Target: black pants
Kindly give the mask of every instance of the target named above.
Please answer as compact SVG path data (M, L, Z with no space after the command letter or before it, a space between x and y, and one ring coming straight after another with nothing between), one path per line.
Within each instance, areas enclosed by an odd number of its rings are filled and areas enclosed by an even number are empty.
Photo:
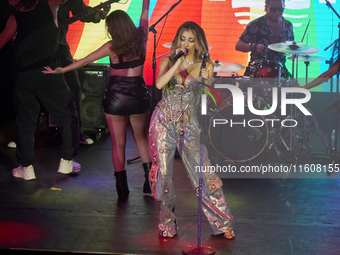
M14 104L16 115L16 120L18 128L17 155L17 161L24 167L31 165L35 160L34 148L35 136L35 131L38 117L40 113L40 102L44 107L55 120L61 133L62 141L60 152L60 157L69 160L73 159L79 146L79 129L78 116L71 91L68 88L61 74L52 76L51 74L41 75L41 69L37 72L33 72L27 75L23 74L16 76L16 86L14 98ZM22 82L26 80L26 83Z
M82 92L81 85L79 79L77 70L73 70L68 72L64 73L64 76L67 84L72 93L73 93L74 97L75 104L78 112L79 121L80 133L83 133L83 129L81 121L82 111ZM63 45L59 45L59 48L58 48L61 65L63 67L64 67L73 63L73 58L68 47Z

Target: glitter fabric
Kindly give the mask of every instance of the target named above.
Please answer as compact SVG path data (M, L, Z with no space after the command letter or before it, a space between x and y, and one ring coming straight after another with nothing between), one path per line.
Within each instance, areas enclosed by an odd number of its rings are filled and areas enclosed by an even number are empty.
M163 89L163 96L153 113L150 125L149 136L149 143L150 155L153 159L153 163L149 178L152 183L152 193L158 202L160 211L159 232L163 237L171 237L177 234L177 227L176 218L174 213L175 205L175 195L172 178L174 158L176 146L178 150L194 190L197 194L199 185L200 147L200 128L196 113L199 108L200 96L202 91L199 86L194 80L181 86L175 75ZM224 196L222 188L222 182L216 174L203 171L202 206L203 211L208 220L212 234L215 235L224 233L233 230L234 224L234 220ZM205 145L203 148L203 167L210 166L210 162Z

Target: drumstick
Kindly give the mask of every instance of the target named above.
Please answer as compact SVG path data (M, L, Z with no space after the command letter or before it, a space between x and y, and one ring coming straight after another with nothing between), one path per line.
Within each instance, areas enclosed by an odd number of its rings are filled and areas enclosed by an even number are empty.
M310 18L309 21L307 25L306 29L302 38L301 42L302 44L305 36L311 20Z

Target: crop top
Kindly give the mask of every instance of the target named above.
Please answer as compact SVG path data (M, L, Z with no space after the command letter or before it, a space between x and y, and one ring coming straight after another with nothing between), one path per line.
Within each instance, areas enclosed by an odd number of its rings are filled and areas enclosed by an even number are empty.
M138 66L143 65L145 61L145 56L142 56L141 54L140 58L135 60L124 62L122 56L118 56L119 62L120 63L114 64L110 62L110 67L114 69L123 69L134 68Z

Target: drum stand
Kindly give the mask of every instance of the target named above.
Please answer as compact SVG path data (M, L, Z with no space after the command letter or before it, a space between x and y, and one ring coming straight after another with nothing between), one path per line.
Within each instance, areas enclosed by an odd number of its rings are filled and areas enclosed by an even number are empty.
M275 151L276 155L280 158L281 154L282 154L280 150L278 148L276 143L276 139L279 139L281 142L285 147L288 152L289 148L286 144L280 132L276 132L276 129L273 127L272 126L270 130L268 126L268 141L270 141L269 145L268 146L268 150L272 150L270 149L274 146ZM268 110L270 107L270 103L267 103L269 100L264 98L265 105L267 108ZM273 113L273 119L276 119L275 113Z
M307 129L307 118L305 114L304 116L304 126L302 131L301 132L302 143L300 147L297 150L299 151L305 145L307 149L307 151L309 154L312 149L313 151L313 149L309 142L309 135ZM306 85L308 82L308 69L310 62L311 61L305 61L306 69ZM312 114L313 118L313 120L315 119L314 115L308 108L308 111ZM307 103L305 105L307 108Z
M300 147L296 150L298 151L305 146L306 146L308 154L313 149L309 142L309 136L307 128L307 117L308 116L304 115L304 126L302 131L301 132L302 143ZM328 149L328 145L324 136L322 132L314 115L311 110L307 108L307 109L311 114L314 124L316 127L319 135L325 147L325 150L327 154ZM308 82L308 69L310 62L311 61L305 61L306 69L306 85ZM305 105L307 106L307 102Z
M307 148L307 152L310 153L313 148L309 142L309 136L307 126L308 123L306 114L304 115L303 122L303 129L299 132L296 127L289 127L289 137L290 141L289 144L289 148L285 142L286 134L283 138L280 131L280 138L287 151L292 151L297 164L297 159L298 159L297 155L300 150L305 147ZM324 144L326 153L327 153L329 147L324 136L312 111L307 108L308 111L311 115L314 124L321 139L323 144ZM292 106L290 111L290 115L284 119L293 119L297 121L299 117L300 113L296 113L296 107ZM311 61L305 61L306 69L306 85L308 82L308 67ZM292 58L293 67L292 68L292 77L294 77L294 61L297 55L293 55ZM297 147L297 142L299 138L302 141L300 147ZM292 94L293 98L296 94Z
M275 141L277 137L278 136L282 143L285 147L288 152L289 149L284 140L280 132L276 133L275 134L275 130L271 130L270 132L269 130L269 134L271 141L271 143L268 148L270 150L273 145L277 156L280 158L281 154L283 154L279 150L277 146Z
M289 147L289 151L293 151L293 148L295 148L296 142L296 128L290 127L289 130L289 136L290 140ZM293 54L292 57L292 78L294 79L295 62L295 58L299 57L298 56L297 54ZM296 107L293 107L292 105L290 112L290 118L294 118L295 115L296 117ZM294 156L297 161L297 159L296 154L294 150ZM293 97L296 95L292 94ZM297 79L297 76L296 77Z

